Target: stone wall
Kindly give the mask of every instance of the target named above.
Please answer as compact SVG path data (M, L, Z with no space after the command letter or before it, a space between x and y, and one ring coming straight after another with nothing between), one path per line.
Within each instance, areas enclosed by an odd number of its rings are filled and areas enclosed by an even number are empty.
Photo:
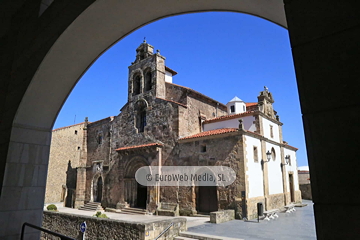
M285 200L284 193L278 193L280 194L275 194L269 195L267 199L266 198L267 203L267 205L266 203L267 209L265 210L278 209L284 206L285 204Z
M312 196L311 185L309 184L303 184L299 185L302 197L302 199L312 200Z
M210 222L213 223L217 224L233 220L235 219L235 210L223 210L221 211L211 212L210 215Z
M79 230L79 227L82 222L86 221L87 226L86 235L86 239L102 239L141 240L152 240L158 236L172 221L174 224L166 234L160 238L162 240L169 239L174 239L175 236L178 236L180 231L185 231L187 230L185 218L173 218L169 220L156 221L152 222L142 223L129 222L117 220L83 216L48 211L44 211L43 216L43 222L42 227L61 234L80 240L82 239L82 234ZM42 233L41 239L46 239L47 235Z
M243 165L240 163L241 161L242 152L241 147L243 142L242 137L238 132L233 132L226 135L216 136L205 139L192 139L182 141L174 148L173 155L168 158L173 160L172 162L179 166L230 166L237 174L237 178L234 183L227 187L217 187L217 193L218 209L237 209L235 200L245 188L244 173ZM161 201L179 203L181 214L196 212L198 198L196 188L192 187L161 187ZM201 152L201 146L203 146L206 145L206 152Z
M265 197L263 196L261 197L256 197L247 199L247 218L250 219L254 219L258 217L257 203L259 203L259 202L263 203L263 211L265 211Z
M68 204L71 204L74 196L73 191L76 187L76 167L78 167L82 145L83 137L83 129L84 123L74 125L57 129L52 132L52 140L51 144L46 187L45 199L45 203L59 202L68 200Z
M300 184L310 184L310 175L309 171L302 171L298 170L299 185Z
M165 84L166 88L166 98L182 104L187 105L187 92L186 88L183 87L172 83L167 83L167 81Z

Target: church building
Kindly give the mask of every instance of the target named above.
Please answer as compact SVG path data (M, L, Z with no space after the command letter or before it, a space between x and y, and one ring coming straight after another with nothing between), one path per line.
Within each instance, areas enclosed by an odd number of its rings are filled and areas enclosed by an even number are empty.
M280 208L292 202L301 202L301 194L299 189L296 154L297 148L291 146L282 139L282 124L277 113L273 108L274 99L270 91L265 87L259 94L256 102L245 102L236 96L225 105L192 89L173 83L173 77L178 73L165 65L165 57L158 51L154 54L154 47L144 41L136 50L136 59L129 67L127 103L122 107L119 115L92 122L87 119L82 123L53 130L46 190L45 203L64 202L65 206L77 208L89 203L98 202L103 207L122 209L139 208L150 214L159 214L161 206L170 205L176 206L180 215L192 215L226 209L235 209L237 218L255 218L257 213L257 203L262 202L266 210ZM229 166L236 172L236 179L230 186L186 186L182 187L160 186L143 186L136 182L135 174L138 169L145 166Z

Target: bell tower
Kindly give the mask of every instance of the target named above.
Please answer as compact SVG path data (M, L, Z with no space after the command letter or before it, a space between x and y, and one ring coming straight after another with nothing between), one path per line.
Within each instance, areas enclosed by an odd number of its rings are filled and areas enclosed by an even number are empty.
M154 47L146 42L145 39L141 45L136 49L136 56L135 60L129 67L128 92L128 102L135 102L141 98L156 97L165 98L165 57L161 56L159 49L154 54Z
M273 106L274 100L271 93L266 86L264 86L264 90L260 92L259 96L257 97L258 99L259 110L269 117L275 119L276 115L276 113L273 109Z

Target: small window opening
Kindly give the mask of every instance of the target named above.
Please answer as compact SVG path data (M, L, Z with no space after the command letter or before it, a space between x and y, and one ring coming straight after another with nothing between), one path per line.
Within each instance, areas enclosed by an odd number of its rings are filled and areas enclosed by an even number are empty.
M271 151L271 156L273 161L277 160L276 159L276 154L274 148L272 148Z
M77 149L80 150L80 147L78 145Z
M274 137L273 132L273 127L274 126L270 125L270 137L273 138Z
M140 76L136 76L134 79L133 84L133 94L136 95L140 94L140 83L141 85L140 80Z
M254 162L258 162L258 150L256 146L253 147Z
M144 129L146 125L146 113L145 109L141 111L139 115L139 127L138 125L139 132L144 132Z
M206 145L201 145L200 150L202 152L206 152L207 148L206 150Z
M152 83L151 79L152 81L152 75L150 71L148 71L145 75L145 91L147 91L151 90L152 86L151 81Z
M230 109L231 113L235 112L235 106L233 105L229 107L231 108Z
M76 134L74 135L77 135L78 131L76 129L74 133Z
M102 144L103 138L101 134L99 134L97 140L98 144Z

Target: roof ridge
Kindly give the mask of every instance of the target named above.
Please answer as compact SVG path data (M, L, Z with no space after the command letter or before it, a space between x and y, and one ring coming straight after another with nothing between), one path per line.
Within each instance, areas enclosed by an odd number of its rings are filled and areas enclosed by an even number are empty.
M75 126L80 125L85 123L86 122L82 122L80 123L79 123L71 125L58 128L52 130L52 132L63 129Z
M228 119L239 117L243 115L249 114L251 113L255 113L255 111L246 111L246 112L230 115L226 115L222 116L209 119L205 120L204 123L208 123L219 120Z
M176 104L180 105L187 108L187 105L181 103L171 100L163 98L157 97L155 98L163 100L165 101L172 102Z
M207 136L218 135L231 132L237 132L238 130L238 128L221 128L219 129L215 129L202 132L188 136L181 138L178 140L182 140L194 138L198 138Z

